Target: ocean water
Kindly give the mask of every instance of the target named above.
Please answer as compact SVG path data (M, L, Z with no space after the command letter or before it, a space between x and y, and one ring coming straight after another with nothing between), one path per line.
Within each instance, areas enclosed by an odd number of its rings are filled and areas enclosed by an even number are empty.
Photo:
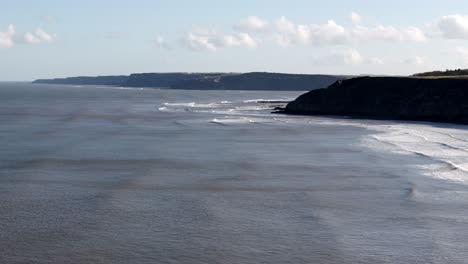
M289 116L270 113L272 108L298 96L298 92L198 91L35 85L16 83L0 83L0 263L468 263L468 131L466 126L428 123L360 120L340 118Z

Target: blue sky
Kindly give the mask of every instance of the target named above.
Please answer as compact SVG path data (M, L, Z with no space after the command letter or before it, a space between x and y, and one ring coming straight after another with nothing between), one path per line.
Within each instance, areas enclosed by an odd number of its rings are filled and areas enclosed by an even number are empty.
M40 1L0 1L0 80L28 80L42 78L89 75L129 74L135 72L160 72L183 71L197 72L218 71L234 72L263 71L305 73L351 74L408 74L427 70L453 68L468 68L468 1L310 1L300 0L278 1L212 1L208 0L190 1L124 0Z

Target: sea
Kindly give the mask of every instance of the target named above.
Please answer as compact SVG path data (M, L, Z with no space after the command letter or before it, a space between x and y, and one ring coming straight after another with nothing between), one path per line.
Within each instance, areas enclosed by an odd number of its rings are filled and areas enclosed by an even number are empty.
M87 86L37 85L26 83L0 83L0 263L227 263L393 263L468 263L468 126L438 123L362 120L345 117L293 116L271 113L274 109L299 96L303 92L259 91L207 91Z

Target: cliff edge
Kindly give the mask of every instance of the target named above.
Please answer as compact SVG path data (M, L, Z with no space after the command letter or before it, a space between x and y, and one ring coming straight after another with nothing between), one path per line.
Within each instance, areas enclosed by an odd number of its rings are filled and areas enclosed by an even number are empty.
M361 77L352 79L338 81L326 88L311 91L301 96L286 106L284 112L290 114L321 115L343 115L355 117L382 119L432 121L468 124L468 78L447 78L433 79L398 77Z

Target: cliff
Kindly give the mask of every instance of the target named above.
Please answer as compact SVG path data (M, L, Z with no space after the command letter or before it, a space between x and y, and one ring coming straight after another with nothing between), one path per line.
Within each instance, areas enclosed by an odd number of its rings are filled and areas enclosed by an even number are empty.
M397 77L363 77L353 79L338 81L327 88L316 90L306 93L287 105L284 111L290 114L323 115L343 115L357 117L364 117L380 119L409 120L434 121L468 124L468 79L458 78L449 79L445 78L434 79Z
M172 88L182 82L192 82L196 83L199 79L200 81L207 80L212 80L228 74L218 73L142 73L138 74L131 74L127 80L121 86L130 87L159 87Z
M127 87L146 87L197 90L291 90L306 91L326 87L339 79L346 78L342 76L322 75L290 74L272 73L246 73L242 74L228 73L143 73L139 74L132 74L129 76L111 76L89 77L76 77L57 79L48 79L37 80L32 83L51 84L95 85L107 85Z
M301 91L317 89L325 87L342 78L346 78L341 76L321 75L289 74L273 73L252 72L254 73L235 74L220 76L217 78L203 78L182 80L173 86L174 89L208 89L231 90L292 90Z
M101 76L93 77L82 76L78 77L61 78L51 79L40 79L33 81L33 83L40 84L57 84L78 85L102 85L115 86L119 86L123 83L126 82L129 77L127 76Z
M468 69L454 69L456 70L437 71L427 72L414 74L413 76L416 77L446 77L444 78L453 77L464 77L468 76Z

